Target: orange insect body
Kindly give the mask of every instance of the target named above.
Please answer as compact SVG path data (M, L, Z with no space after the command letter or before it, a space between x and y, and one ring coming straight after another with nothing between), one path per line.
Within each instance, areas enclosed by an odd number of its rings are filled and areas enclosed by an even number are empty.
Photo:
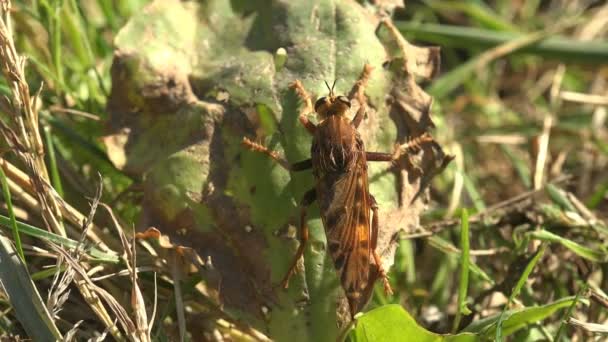
M350 101L343 96L335 97L330 89L330 95L317 101L315 109L321 120L314 133L311 151L313 174L316 180L316 193L321 215L327 238L327 245L353 315L360 310L367 301L376 277L370 278L370 273L376 274L381 267L378 259L375 264L371 262L376 242L372 237L370 214L373 199L369 193L367 174L367 163L364 144L354 125L345 117L350 107ZM375 272L370 271L374 268Z
M349 303L352 317L361 310L368 300L376 280L382 278L386 293L393 293L376 250L378 235L378 210L375 199L369 192L367 169L367 161L393 162L410 148L433 139L425 134L408 144L401 146L392 153L366 152L364 144L357 130L365 114L365 99L363 92L372 70L371 66L366 65L359 79L350 93L358 98L360 107L353 119L349 120L346 115L351 108L351 98L334 95L333 86L329 87L329 95L316 101L314 108L320 121L316 126L305 117L313 108L310 97L298 80L294 82L293 87L306 104L299 116L300 121L313 137L311 149L311 158L294 164L289 163L275 152L244 138L243 143L249 149L266 154L290 171L299 171L312 168L317 185L305 194L301 202L300 243L294 259L282 282L283 286L287 288L289 280L297 268L298 261L303 255L308 237L306 218L307 207L316 200L319 204L321 217L325 228L328 249Z

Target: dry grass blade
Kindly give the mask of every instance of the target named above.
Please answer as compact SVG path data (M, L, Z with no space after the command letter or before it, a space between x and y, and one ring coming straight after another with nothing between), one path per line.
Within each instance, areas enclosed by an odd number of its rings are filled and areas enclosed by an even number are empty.
M571 317L570 317L567 322L567 323L576 327L578 327L587 331L591 333L598 334L608 334L608 325L593 323L584 322L575 318Z
M463 151L460 143L454 142L451 147L451 150L454 156L456 168L456 172L454 174L454 183L451 194L448 208L444 214L444 218L449 218L453 215L460 203L462 194L464 187L464 168L465 168Z
M102 191L101 181L96 196L92 201L90 213L85 221L83 221L82 232L79 243L73 251L69 252L63 248L52 243L50 243L51 248L58 254L58 267L65 262L66 269L59 280L56 275L49 296L48 306L56 313L61 305L65 300L68 294L67 289L67 285L73 281L99 318L105 324L107 328L117 340L123 340L122 335L113 322L104 306L101 304L100 297L106 301L112 310L119 318L119 322L123 323L123 327L127 332L132 323L129 324L128 316L117 301L107 292L94 284L89 278L83 265L81 265L81 259L83 255L82 246L88 230L92 223L94 215L100 199Z
M530 202L545 191L548 184L559 184L567 181L571 179L571 176L561 176L551 181L551 183L545 183L540 189L528 191L520 194L508 199L495 204L473 215L469 218L469 222L474 222L476 223L492 216L497 216L516 209L521 206L526 202ZM437 234L447 227L452 227L459 223L459 220L455 219L450 219L446 220L441 220L425 225L423 231L412 234L404 235L399 238L402 238L408 239L431 236Z
M56 272L53 278L53 281L49 290L46 303L47 307L55 319L58 319L58 314L69 297L70 292L69 287L74 277L74 273L72 269L68 267L65 271L61 272L61 267L64 262L63 257L58 257L56 263Z
M91 277L91 278L94 282L98 282L101 280L108 279L116 277L131 275L131 271L127 269L123 270L121 270L117 272L106 274L99 276L95 277ZM157 269L155 267L147 266L141 266L139 267L135 267L135 271L139 273L140 272L153 272ZM90 271L88 272L90 276L91 275L93 274L90 269Z
M48 294L47 306L56 318L63 305L67 300L69 296L69 284L71 284L75 276L75 270L67 264L64 272L60 272L64 263L64 259L61 254L57 259L56 266L57 271L54 277L53 282ZM93 200L89 214L86 220L83 224L81 236L77 245L72 253L76 261L80 262L83 255L82 247L86 237L86 233L92 223L96 210L102 194L101 175L100 177L100 183L96 195Z
M124 340L124 338L110 317L105 308L101 303L101 300L107 304L112 312L116 315L118 322L128 334L135 333L135 327L127 312L113 296L104 289L96 285L89 277L86 271L74 257L67 251L57 246L52 245L54 250L63 256L68 266L74 269L75 273L74 280L89 304L97 304L91 306L92 309L102 321L110 331L114 338L120 341Z
M476 140L480 143L505 144L503 145L518 145L523 144L527 142L527 138L520 134L504 134L500 135L494 134L485 134L477 137Z
M101 174L98 173L99 184L97 188L97 191L93 199L89 213L86 219L82 224L82 230L79 241L79 244L76 249L75 253L79 257L81 253L81 248L86 238L87 234L93 223L93 219L102 196L103 189L102 182L103 180Z
M546 162L548 158L548 152L550 132L553 123L553 119L550 115L546 115L544 119L543 125L543 129L542 133L538 138L538 148L536 156L536 161L534 169L534 175L533 184L535 190L542 188L545 168Z
M608 295L604 294L606 293L596 285L594 283L590 283L589 296L590 299L597 303L605 308L608 308Z
M587 94L569 91L562 91L560 94L560 98L565 101L592 105L599 106L608 106L608 96L604 96L591 94Z
M136 244L130 242L124 233L124 231L110 207L104 204L101 205L107 210L111 217L113 223L120 237L125 252L123 256L124 261L131 276L132 285L131 298L131 303L135 320L134 325L135 331L134 333L137 341L151 341L151 329L153 324L153 320L148 321L146 307L142 291L139 287L137 278L136 261ZM154 313L156 309L154 306Z
M32 184L33 182L31 177L6 160L0 158L0 164L7 176L9 185L11 192L30 208L32 211L42 211L43 209L35 197L36 189ZM86 219L85 216L61 198L48 183L45 183L45 187L56 199L61 212L70 223L77 226L81 226ZM87 232L87 237L93 241L101 250L108 252L111 251L106 244L101 238L99 233L100 229L92 222ZM78 234L75 230L73 233Z
M64 337L64 341L68 342L71 341L76 341L76 334L78 331L78 329L83 322L82 320L80 321L79 321L68 331Z
M3 1L0 16L0 68L3 75L10 87L12 97L3 103L3 108L9 115L12 128L5 124L0 126L0 131L9 145L26 166L34 185L38 199L42 207L42 216L45 222L54 232L66 236L65 230L62 224L61 213L55 197L43 185L48 182L49 177L44 158L44 149L43 140L40 134L37 108L38 94L31 96L28 84L25 78L25 71L26 59L18 54L15 47L10 26L10 12L11 6L10 1Z
M271 342L272 340L258 331L251 329L247 330L243 330L235 324L230 322L223 319L219 319L216 321L219 330L225 333L230 336L235 340L244 341L250 341Z
M65 113L83 117L92 120L96 121L100 121L100 119L97 115L86 112L73 109L60 107L58 106L51 106L49 109L53 112Z

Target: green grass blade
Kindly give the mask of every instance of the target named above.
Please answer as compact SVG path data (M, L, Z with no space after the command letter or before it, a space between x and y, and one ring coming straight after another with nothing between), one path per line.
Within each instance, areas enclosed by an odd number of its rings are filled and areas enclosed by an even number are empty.
M396 266L396 270L405 274L405 282L409 285L414 284L416 280L416 276L415 257L413 244L411 240L402 239L399 243L396 254L397 255L395 267Z
M82 66L86 69L91 69L95 76L99 89L105 98L110 94L103 84L103 78L96 66L95 59L96 54L93 48L88 34L85 28L87 23L81 12L77 1L71 0L68 7L71 15L73 15L73 22L69 22L73 25L68 27L72 39L79 39L82 44L81 48L86 57ZM97 92L95 88L89 85L89 90L96 93Z
M518 30L516 26L505 20L488 6L481 2L465 1L439 1L434 0L424 2L431 8L436 11L452 14L455 12L461 12L475 21L483 27L499 31L517 32Z
M35 286L31 279L27 270L21 259L17 255L9 239L0 234L0 279L17 317L26 332L33 341L50 341L63 340L61 335Z
M113 165L106 153L100 148L92 142L88 140L79 132L74 129L61 120L57 118L52 115L40 115L43 119L48 121L52 128L56 130L56 133L60 133L65 135L70 141L70 143L77 145L85 150L93 156L103 161L112 167Z
M458 309L453 324L452 332L456 333L460 324L461 316L470 314L471 312L466 305L466 301L469 279L469 269L470 259L469 254L470 250L469 245L469 230L468 213L465 207L461 213L461 266L459 286L458 297Z
M49 168L51 179L52 184L59 196L63 197L64 193L62 184L57 164L54 145L53 143L51 130L49 126L45 125L43 129L44 136L47 149L46 149L48 157Z
M38 0L31 0L30 3L31 8L31 12L37 16L35 17L38 17L39 11L39 7Z
M471 79L475 72L481 68L485 67L491 62L497 59L521 50L531 45L535 44L544 39L550 34L549 31L539 31L523 35L521 35L514 39L506 41L498 46L490 48L470 59L465 63L455 68L438 79L429 87L428 92L435 97L442 98L461 84Z
M576 213L578 212L567 197L565 192L552 184L550 183L546 185L546 189L547 193L552 200L563 209Z
M0 94L4 95L5 96L9 96L11 94L11 90L10 89L7 85L2 82L0 82Z
M505 312L502 326L503 336L505 337L522 328L530 324L538 322L552 315L558 310L569 307L574 302L574 296L570 296L555 301L545 305L512 310ZM496 322L502 313L475 321L462 331L475 332L482 332L486 340L490 341L495 334Z
M459 26L431 24L421 24L401 21L395 23L402 33L417 40L425 41L447 47L486 49L517 39L522 38L525 34L502 32ZM554 58L562 62L576 62L606 64L608 60L608 42L600 41L581 41L560 37L550 37L521 48L518 52L538 55L543 57Z
M534 238L542 241L551 242L555 242L559 243L581 257L589 260L595 262L604 262L608 259L604 252L587 247L580 244L569 239L560 236L546 230L538 230L529 233L530 236Z
M526 282L529 276L540 259L543 256L546 249L546 245L542 244L537 252L534 257L530 261L524 270L524 271L513 289L512 293L510 297L511 302L518 296Z
M92 56L88 48L88 38L85 32L80 25L79 14L78 10L74 3L70 0L63 8L62 14L65 33L74 54L78 58L75 62L79 63L79 67L89 67L93 64Z
M515 152L512 148L506 145L500 145L499 147L509 159L513 165L520 179L526 188L530 189L532 185L531 182L531 174L528 163L522 158L520 154Z
M64 71L62 57L62 43L61 10L63 6L63 0L54 0L53 5L51 19L51 25L52 29L48 31L51 33L52 45L51 49L53 57L53 61L55 70L58 80L62 83L64 82Z
M64 80L60 80L53 70L50 68L42 61L33 56L28 56L28 60L33 64L43 77L47 79L52 81L55 86L55 89L58 89L68 94L73 94L68 84L65 83ZM77 103L77 106L82 106L82 103ZM78 101L77 97L73 98Z
M14 241L19 255L24 264L26 263L20 236L19 231L13 209L12 205L12 201L10 191L8 184L7 178L2 168L0 166L0 181L2 185L3 195L4 199L6 203L10 219L9 226L11 227Z
M591 209L596 209L600 203L604 200L605 197L608 192L608 180L606 180L598 186L596 191L595 191L587 202L587 206Z
M563 333L564 332L567 320L572 314L577 304L580 300L582 296L588 289L588 284L583 283L581 287L577 293L572 303L564 314L554 340L555 342L559 342Z
M496 323L496 328L495 341L502 341L503 337L503 326L502 326L507 308L519 294L524 285L532 271L540 259L544 254L546 247L543 243L533 258L530 260L512 291L507 303L504 307Z
M51 242L70 248L74 248L78 245L78 241L73 240L47 231L22 222L16 221L19 232L42 240ZM118 263L119 259L116 253L112 251L108 252L103 251L94 246L90 248L85 248L85 250L90 257L95 260L100 261L114 263ZM0 214L0 224L9 227L11 226L11 219Z
M431 236L428 240L429 244L433 247L446 254L450 256L450 257L461 258L461 251L453 245L445 240L437 236ZM494 280L485 272L477 265L469 259L469 270L474 274L484 280L490 284L494 284Z
M99 0L98 3L103 13L104 17L107 21L109 26L113 29L116 30L120 27L118 27L118 22L116 14L116 11L114 7L115 2L110 0ZM123 2L127 2L125 1L120 1Z
M476 185L471 177L467 174L463 172L463 177L465 189L468 194L473 202L476 211L479 212L485 210L486 206L484 202L482 197L477 189Z
M63 272L68 268L64 265L63 265L58 268L56 267L51 267L31 274L31 279L34 281L50 278L54 277L58 272Z

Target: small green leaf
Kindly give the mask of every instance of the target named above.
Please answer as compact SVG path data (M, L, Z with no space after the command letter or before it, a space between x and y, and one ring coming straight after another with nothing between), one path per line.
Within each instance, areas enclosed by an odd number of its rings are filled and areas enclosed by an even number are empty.
M358 318L354 329L349 332L348 341L355 342L410 341L425 342L438 341L462 342L479 341L477 335L470 333L465 333L454 335L443 335L430 332L417 324L417 322L399 305L395 304L391 304L374 309Z
M555 242L559 243L581 257L595 262L603 262L607 260L606 255L604 252L597 250L581 245L578 243L545 230L539 230L528 233L530 236L534 238L542 241Z

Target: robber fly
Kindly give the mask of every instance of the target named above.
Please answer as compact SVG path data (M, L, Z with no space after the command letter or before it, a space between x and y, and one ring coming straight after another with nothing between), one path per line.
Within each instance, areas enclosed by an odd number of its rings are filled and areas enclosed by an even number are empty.
M327 239L327 246L347 298L352 316L359 312L368 301L375 282L378 278L382 279L386 294L391 294L392 290L376 249L379 229L378 207L374 198L369 191L367 161L380 161L393 162L407 149L431 139L427 134L397 149L392 153L367 152L362 139L357 130L366 113L364 90L372 70L371 65L366 65L359 79L351 91L351 98L339 95L334 94L335 81L331 88L326 82L329 92L328 96L322 97L315 102L314 109L319 121L316 125L308 120L305 114L311 113L312 103L310 97L298 80L291 85L306 104L298 117L301 123L313 137L311 151L311 158L291 165L275 152L244 137L243 144L250 149L267 154L289 171L299 171L312 168L316 184L315 188L306 192L301 201L300 243L294 259L282 282L284 288L288 287L289 280L296 270L298 261L303 255L308 238L308 228L306 224L307 207L317 200ZM352 121L347 116L351 107L351 99L357 96L360 106Z

